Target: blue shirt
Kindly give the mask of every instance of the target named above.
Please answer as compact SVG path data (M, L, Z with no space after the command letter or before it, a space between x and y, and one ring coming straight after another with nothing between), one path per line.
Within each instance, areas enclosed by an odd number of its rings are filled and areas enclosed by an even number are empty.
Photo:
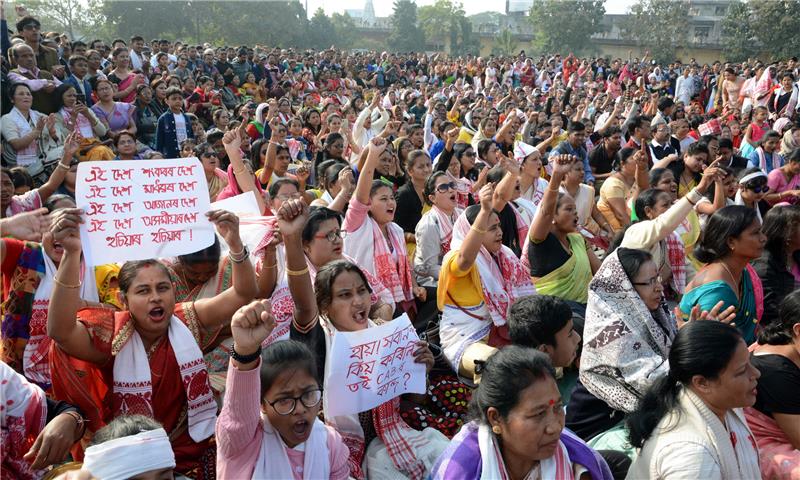
M765 159L765 173L769 174L773 169L773 156L778 155L779 166L783 166L784 160L782 156L777 152L769 153L760 148L755 150L749 155L748 160L748 167L754 167L759 168L761 167L760 162L759 150L763 151Z
M584 166L584 183L594 183L595 179L592 173L589 163L588 154L585 148L581 146L577 148L573 148L569 141L564 140L558 146L551 151L548 158L552 158L557 155L564 154L572 155L581 160Z

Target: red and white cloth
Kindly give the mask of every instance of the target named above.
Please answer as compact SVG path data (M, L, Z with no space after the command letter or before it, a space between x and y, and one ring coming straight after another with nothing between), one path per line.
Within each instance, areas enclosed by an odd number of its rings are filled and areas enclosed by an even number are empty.
M32 446L36 438L45 426L47 414L46 398L43 390L20 375L4 362L0 362L0 417L0 477L25 480L41 478L43 472L30 470L30 463L22 458Z
M168 340L174 352L179 368L188 403L188 427L190 436L196 443L204 440L214 434L217 406L208 379L208 374L201 350L188 327L178 317L172 316L168 329ZM116 355L113 367L113 390L116 404L120 404L121 414L139 414L154 417L151 372L149 362L141 337L134 329L127 341Z

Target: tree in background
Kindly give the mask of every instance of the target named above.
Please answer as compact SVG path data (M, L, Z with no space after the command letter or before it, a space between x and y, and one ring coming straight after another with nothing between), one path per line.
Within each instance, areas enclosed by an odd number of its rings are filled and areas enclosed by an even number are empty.
M391 49L395 51L405 52L414 51L423 51L425 46L425 40L423 32L417 26L417 7L415 3L409 0L396 0L394 3L394 9L390 19L392 31L388 38L388 44Z
M513 33L507 28L506 28L500 32L493 44L492 53L496 55L503 55L510 56L515 54L518 50L518 44L514 37Z
M797 56L800 52L800 0L751 0L748 4L752 12L749 18L752 23L752 29L764 50L768 53L770 60L784 59L793 56Z
M339 46L335 28L330 18L325 14L324 10L320 7L315 12L310 21L308 39L310 47L320 50L327 48L333 45Z
M92 35L97 35L98 27L104 24L104 19L100 12L99 0L82 1L78 0L28 0L23 3L29 14L39 19L46 30L54 30L68 34L71 39L77 39ZM17 4L22 5L23 1Z
M433 42L434 50L444 50L445 45L449 39L449 53L455 55L463 55L469 53L476 54L479 49L479 40L472 32L472 24L466 17L465 12L461 3L454 3L450 0L437 0L434 5L419 7L419 23L428 40Z
M603 17L605 13L604 0L573 0L569 1L551 0L538 0L533 3L529 17L535 31L535 46L542 52L567 52L584 53L592 50L591 36L604 30Z
M655 60L667 64L676 58L676 50L687 43L688 39L689 15L689 2L685 0L640 0L630 8L629 16L622 29L623 38L636 41L637 45L649 49Z
M752 13L749 6L745 3L741 1L733 1L730 6L725 17L722 22L723 50L723 54L727 60L737 62L743 61L757 55L760 48L750 20Z
M335 32L335 37L337 41L337 45L341 48L353 48L357 39L357 34L355 30L357 27L355 22L349 14L345 13L344 14L334 13L331 17L331 22L333 25Z

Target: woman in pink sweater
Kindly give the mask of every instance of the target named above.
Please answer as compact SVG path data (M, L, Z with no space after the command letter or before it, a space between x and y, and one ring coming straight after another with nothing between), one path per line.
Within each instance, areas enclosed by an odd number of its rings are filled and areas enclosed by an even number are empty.
M347 461L350 453L335 429L326 426L317 418L321 407L322 391L317 381L316 363L310 350L302 343L290 340L273 343L261 353L261 344L276 325L267 300L253 302L237 311L231 321L234 345L229 366L223 407L216 424L217 454L217 476L221 479L347 479L350 473Z

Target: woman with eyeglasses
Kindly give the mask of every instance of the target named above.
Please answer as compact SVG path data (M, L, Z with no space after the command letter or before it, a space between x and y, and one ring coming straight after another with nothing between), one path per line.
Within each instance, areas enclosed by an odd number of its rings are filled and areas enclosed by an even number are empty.
M215 202L219 194L228 184L227 174L219 168L219 160L218 155L211 144L207 142L204 142L194 147L193 152L196 157L200 159L208 186L210 201Z
M444 257L449 251L453 235L453 228L455 221L463 211L457 204L457 184L445 172L435 172L426 181L424 191L425 203L431 207L417 224L415 230L416 248L414 256L414 273L419 285L435 289L438 284L439 275Z
M113 160L139 160L143 158L137 150L137 139L136 135L128 131L120 131L112 137L112 143L117 152L117 156Z
M589 285L589 293L584 327L579 379L567 406L566 426L598 450L617 450L631 454L622 420L634 410L648 387L668 372L667 357L678 328L663 301L663 282L652 256L648 251L619 247L607 256ZM729 322L733 315L732 309L722 310L722 305L713 305L709 312L691 309L690 320L711 318Z
M283 204L277 215L286 249L286 261L289 287L296 306L290 329L290 338L306 344L314 354L318 374L317 382L330 361L330 342L337 331L349 332L360 331L375 326L369 319L371 291L369 283L359 266L344 260L337 260L327 264L318 271L312 288L310 272L302 251L302 231L306 223L307 207L301 200L293 200ZM349 449L350 476L354 478L406 478L421 479L428 475L436 459L448 443L447 438L435 428L426 428L421 431L411 428L400 414L401 397L396 397L375 408L356 414L335 416L325 415L325 421L341 435ZM427 372L433 367L434 358L426 342L419 342L413 352L413 362L425 365ZM323 412L327 407L329 400L323 390Z
M261 353L261 344L275 328L275 322L270 312L270 304L264 300L254 302L238 311L230 322L236 355L231 357L226 382L226 393L216 428L217 450L217 477L222 478L296 478L295 471L303 471L302 478L348 479L350 471L348 461L349 451L334 428L325 425L318 417L322 405L322 390L318 381L317 369L312 352L303 343L292 340L282 341L268 345Z
M741 332L748 345L755 341L756 326L762 317L764 308L763 290L760 278L750 262L762 256L767 239L761 228L761 220L753 209L738 205L726 207L716 212L710 217L699 243L695 250L695 257L708 265L697 273L693 281L687 285L687 290L680 303L680 312L685 319L694 306L698 306L702 309L707 309L719 302L736 309L735 325Z

